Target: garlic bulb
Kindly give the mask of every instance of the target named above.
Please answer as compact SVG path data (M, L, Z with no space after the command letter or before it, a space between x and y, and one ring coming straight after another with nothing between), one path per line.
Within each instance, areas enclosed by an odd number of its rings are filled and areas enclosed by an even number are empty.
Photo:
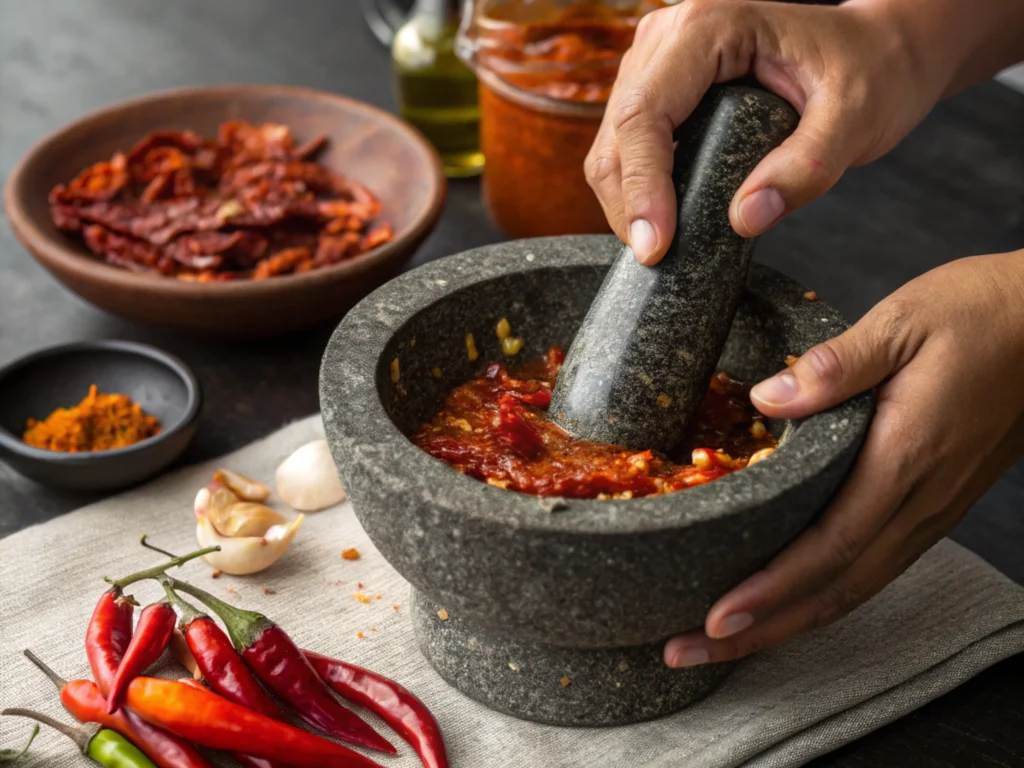
M297 510L310 512L318 511L342 502L345 498L345 493L338 478L336 467L325 440L317 440L300 447L279 466L276 473L276 489L278 494L285 503Z
M197 518L197 540L200 547L219 546L221 550L204 556L204 560L214 568L231 575L249 575L266 569L279 559L287 550L304 518L303 514L292 522L272 525L260 535L235 537L223 536L214 526L209 517L204 515Z

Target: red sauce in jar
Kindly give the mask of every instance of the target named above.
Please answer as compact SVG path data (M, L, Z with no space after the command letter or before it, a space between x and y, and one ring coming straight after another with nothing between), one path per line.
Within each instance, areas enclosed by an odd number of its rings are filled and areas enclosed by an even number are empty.
M501 363L492 363L483 375L453 389L440 412L413 437L414 444L461 472L498 487L537 495L576 498L632 498L664 494L720 478L770 454L776 443L750 402L747 387L723 374L716 375L683 443L668 456L652 451L631 451L618 446L594 443L575 438L544 417L565 353L553 346L544 359L525 364L513 377Z
M660 0L647 0L613 8L602 3L584 1L566 8L551 2L505 3L477 19L465 37L471 38L472 62L480 83L481 147L486 159L483 183L483 197L491 216L507 236L516 238L551 235L601 233L610 231L602 209L585 178L583 163L598 131L603 113L623 55L632 43L638 21L646 12L666 5Z

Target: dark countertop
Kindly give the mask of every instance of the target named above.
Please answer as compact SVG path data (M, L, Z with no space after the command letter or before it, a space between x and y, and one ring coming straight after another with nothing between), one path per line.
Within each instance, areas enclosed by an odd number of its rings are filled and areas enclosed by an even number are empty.
M251 82L291 84L331 90L393 109L387 55L365 31L353 0L306 0L300 4L264 0L179 0L173 3L139 3L132 0L37 0L0 5L0 174L5 178L21 155L45 133L91 109L131 96L182 85ZM870 166L850 172L831 193L793 216L763 240L756 257L808 284L853 319L908 279L948 260L972 254L1005 251L1024 246L1024 96L997 83L985 83L943 104L894 153ZM201 378L207 398L199 434L183 461L192 462L222 454L317 410L317 367L330 328L272 343L215 345L125 323L87 306L58 286L17 243L5 223L0 229L0 364L36 348L75 339L126 338L155 344L186 359ZM816 762L814 766L1024 766L1024 655L1000 664L932 704ZM952 537L1024 584L1024 464L1018 462L973 509ZM476 181L451 183L445 216L413 264L501 239L484 215ZM91 498L46 490L18 477L0 463L0 537L74 509Z

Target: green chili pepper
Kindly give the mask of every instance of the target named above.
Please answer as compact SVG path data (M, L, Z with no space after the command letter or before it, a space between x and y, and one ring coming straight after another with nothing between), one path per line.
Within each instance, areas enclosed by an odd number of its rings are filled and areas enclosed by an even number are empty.
M38 734L40 729L39 725L35 725L26 744L20 749L6 749L0 750L0 763L10 762L14 762L26 754L35 738Z
M129 741L119 734L111 730L92 723L76 727L69 726L45 715L24 709L5 709L0 714L27 717L49 726L71 738L79 748L83 754L91 758L97 763L108 768L157 768L150 759Z

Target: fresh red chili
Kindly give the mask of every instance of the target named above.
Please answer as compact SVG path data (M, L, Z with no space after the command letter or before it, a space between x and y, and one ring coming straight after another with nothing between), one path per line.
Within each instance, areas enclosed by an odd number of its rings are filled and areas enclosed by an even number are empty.
M286 633L262 614L233 607L204 591L186 583L166 577L177 591L186 592L201 601L223 621L235 647L257 678L281 699L289 703L308 724L330 735L353 744L392 754L398 751L358 716L338 703L327 686Z
M174 681L149 677L137 677L128 687L126 697L128 707L146 721L166 729L199 745L213 749L244 753L271 760L284 762L296 768L369 768L378 764L346 747L290 725L270 718L228 701L217 694Z
M108 691L112 687L122 658L132 638L134 608L131 602L123 597L119 588L115 587L103 593L97 603L89 623L86 636L86 651L93 677L101 690Z
M158 603L146 607L141 613L138 625L118 668L113 684L108 695L108 712L112 714L120 707L126 689L131 680L143 673L149 666L157 661L167 648L176 622L176 615L172 607L167 603Z
M179 627L202 675L210 688L228 700L271 718L282 719L281 710L264 690L236 651L230 639L211 618L200 613L192 606L180 598L166 579L160 579L168 598L180 614Z
M244 768L291 768L282 763L241 753L231 753L232 759ZM182 678L177 682L206 692L207 688L200 681L190 678Z
M374 713L383 720L414 748L426 768L447 768L449 764L442 733L434 717L422 702L401 685L370 670L306 650L303 652L321 678L340 696Z
M145 721L124 708L111 715L107 711L107 701L100 688L92 682L85 680L65 681L29 651L24 654L50 679L59 690L62 704L67 712L80 723L96 723L120 734L131 741L160 768L212 768L205 758L190 744Z

